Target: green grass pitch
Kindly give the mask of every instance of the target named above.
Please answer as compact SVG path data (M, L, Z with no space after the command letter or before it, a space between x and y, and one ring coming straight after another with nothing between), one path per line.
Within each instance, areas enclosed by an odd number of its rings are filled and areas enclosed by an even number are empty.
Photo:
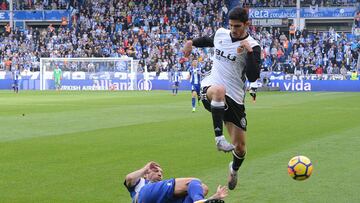
M209 186L212 194L218 184L226 184L228 165L232 155L218 152L215 147L210 114L200 105L195 113L191 113L191 104L190 91L182 92L176 97L166 91L136 92L39 92L31 91L15 94L9 91L0 91L0 202L72 202L76 203L87 202L131 202L129 194L123 185L124 178L127 173L143 166L147 161L154 160L161 164L165 172L165 178L178 177L198 177ZM239 173L239 186L229 193L226 203L279 202L360 202L360 93L293 93L277 92L267 93L259 92L257 104L252 104L248 95L247 100L248 136L248 155ZM313 174L309 179L301 182L293 180L287 175L287 163L294 155L304 155L310 158L314 166Z

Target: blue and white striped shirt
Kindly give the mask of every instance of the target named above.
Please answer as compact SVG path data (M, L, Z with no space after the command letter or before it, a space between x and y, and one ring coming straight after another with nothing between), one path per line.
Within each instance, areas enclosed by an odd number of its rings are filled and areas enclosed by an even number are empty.
M192 85L196 85L200 84L201 78L201 67L198 65L196 68L192 67L191 67L189 71L190 73L190 82Z

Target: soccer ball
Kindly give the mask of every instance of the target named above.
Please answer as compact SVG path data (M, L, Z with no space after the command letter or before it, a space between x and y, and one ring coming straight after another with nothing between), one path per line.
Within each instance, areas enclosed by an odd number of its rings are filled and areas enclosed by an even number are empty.
M296 180L304 180L310 177L311 173L312 175L313 168L312 164L309 158L305 156L295 156L289 161L288 166L288 173L290 176L291 177Z

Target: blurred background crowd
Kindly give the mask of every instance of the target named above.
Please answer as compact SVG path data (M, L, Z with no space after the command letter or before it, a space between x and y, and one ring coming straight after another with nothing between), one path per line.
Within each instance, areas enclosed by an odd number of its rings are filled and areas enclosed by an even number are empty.
M14 0L13 10L45 10L68 9L72 11L69 19L65 18L58 25L50 24L45 26L27 26L23 29L13 28L6 24L0 36L0 70L9 70L16 65L23 70L30 71L39 71L39 57L115 57L128 56L139 60L139 71L155 71L159 73L170 69L187 70L191 63L183 57L182 48L186 40L201 36L209 36L220 27L226 26L226 16L229 10L227 0L151 0L147 1L135 0L32 0ZM358 68L359 48L359 39L355 37L350 37L349 33L340 32L331 27L325 31L308 30L304 28L291 31L287 28L251 26L249 32L254 38L258 40L262 48L262 70L277 71L293 74L342 74ZM296 6L296 0L240 0L239 4L244 7L281 7ZM302 6L358 6L358 2L354 0L301 0ZM210 60L212 49L196 49L193 54L205 68L210 69L211 64ZM354 18L353 29L360 28L360 14L358 11ZM9 4L7 0L0 0L0 10L9 10Z

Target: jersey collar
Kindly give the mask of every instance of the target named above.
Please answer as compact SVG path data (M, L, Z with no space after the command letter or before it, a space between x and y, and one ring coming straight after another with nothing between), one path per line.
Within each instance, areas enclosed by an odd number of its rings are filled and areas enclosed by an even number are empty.
M250 34L246 33L246 36L242 38L234 38L231 36L231 32L229 35L230 35L232 42L232 43L246 39L249 35Z

